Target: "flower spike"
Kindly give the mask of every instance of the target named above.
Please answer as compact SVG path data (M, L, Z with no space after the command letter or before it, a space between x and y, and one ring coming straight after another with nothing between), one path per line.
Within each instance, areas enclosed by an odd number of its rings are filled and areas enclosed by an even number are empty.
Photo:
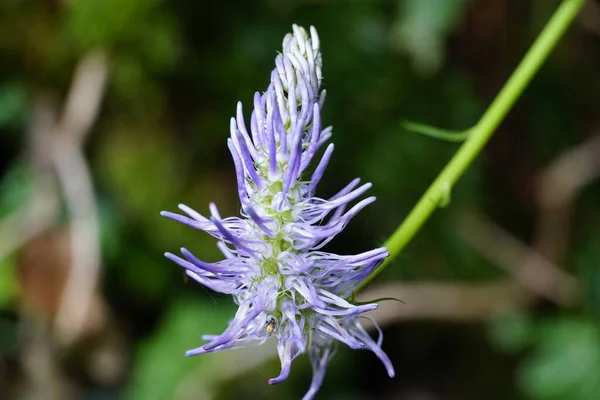
M359 186L359 179L355 179L328 200L313 196L333 153L333 143L327 146L308 181L302 179L302 175L331 136L331 127L322 127L321 111L324 105L325 91L320 90L322 77L320 44L316 30L312 27L307 31L294 24L293 32L284 36L282 53L276 57L270 84L263 94L255 93L249 126L245 122L241 103L237 103L236 114L230 121L230 137L227 143L234 163L242 217L221 218L215 204L210 204L208 218L184 205L178 206L186 215L164 212L163 216L208 233L218 240L218 246L226 259L215 263L203 262L185 248L180 249L183 258L167 252L165 256L186 270L187 275L211 290L232 295L239 308L235 316L221 335L204 335L207 344L185 353L189 356L262 343L272 336L277 338L282 373L268 381L270 385L280 383L289 376L293 359L308 352L313 368L313 380L303 400L313 399L323 381L327 365L333 353L333 345L338 341L354 349L369 349L382 361L390 377L394 376L393 365L381 348L381 331L373 319L363 314L378 308L376 303L352 304L352 293L389 254L385 247L354 255L337 255L319 250L342 230L360 210L374 201L374 196L359 200L371 186L370 182ZM366 317L373 322L380 335L378 341L373 340L358 320Z

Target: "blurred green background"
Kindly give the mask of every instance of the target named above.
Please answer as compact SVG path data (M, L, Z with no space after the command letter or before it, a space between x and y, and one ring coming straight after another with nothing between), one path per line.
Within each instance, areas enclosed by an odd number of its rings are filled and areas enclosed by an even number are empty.
M161 255L185 245L207 261L220 257L211 237L158 216L183 202L204 214L213 200L225 216L239 212L232 162L226 146L229 120L239 99L249 116L253 93L265 89L283 37L293 23L316 26L322 43L324 84L328 92L323 119L333 129L336 152L317 194L326 198L356 176L373 183L378 201L360 214L326 250L347 254L366 250L386 240L459 146L405 131L400 124L405 118L455 130L473 126L560 2L546 0L278 0L206 2L187 0L0 0L0 399L300 399L310 383L310 366L305 357L295 363L290 379L276 388L266 384L279 371L274 348L236 351L185 358L184 351L200 345L202 333L219 333L235 310L232 301L184 279L180 270ZM450 206L439 211L377 281L385 294L405 301L383 316L384 348L396 366L397 378L389 380L374 354L338 348L318 399L598 399L600 388L600 186L593 181L600 171L600 2L589 2L483 153L453 190ZM70 133L85 135L84 153L91 175L101 251L100 280L82 327L71 341L62 337L56 321L65 284L71 272L69 230L74 217L57 172L53 140ZM80 129L67 123L65 101L73 92L75 71L87 71L97 84L106 69L105 94L84 85L77 105L97 98L100 107Z

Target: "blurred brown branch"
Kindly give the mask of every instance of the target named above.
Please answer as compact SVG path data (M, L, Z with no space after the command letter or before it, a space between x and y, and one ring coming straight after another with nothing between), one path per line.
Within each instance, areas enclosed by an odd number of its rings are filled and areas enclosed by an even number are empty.
M56 221L59 203L58 192L51 170L51 158L48 152L50 139L48 132L55 123L55 110L51 101L46 96L38 96L35 100L27 136L29 140L28 157L34 173L34 188L32 198L25 204L0 222L0 259L3 259L21 247L30 240L50 227Z
M67 345L79 338L83 330L99 318L103 308L96 297L100 263L99 224L91 175L83 151L84 141L97 117L108 74L108 62L103 52L92 52L79 60L61 117L57 118L57 106L46 96L37 96L28 137L29 162L34 173L34 191L30 202L0 223L0 257L5 257L52 227L58 221L60 201L66 202L69 226L67 243L70 255L61 258L60 240L53 240L51 234L47 243L53 245L43 254L42 263L33 262L39 267L22 270L21 284L32 290L40 290L40 283L49 274L58 278L51 282L43 282L47 288L41 292L28 294L33 299L46 299L41 309L31 309L23 302L24 312L22 316L23 336L22 368L26 377L20 395L24 398L65 398L68 389L62 385L56 358L55 344ZM60 297L57 310L45 316L55 316L55 332L59 343L54 343L43 321L36 314L41 310L52 308L44 294L54 292ZM62 264L50 263L51 254L56 254ZM39 259L35 252L28 258ZM65 279L59 279L63 271L66 275Z
M561 305L571 305L577 300L577 284L575 279L546 259L538 252L525 245L501 228L482 215L474 213L464 213L458 219L455 227L463 239L490 261L507 272L521 287L537 295Z
M520 284L525 288L560 305L572 307L578 300L578 285L576 279L559 267L563 263L568 246L572 212L575 199L584 188L600 175L600 134L596 134L586 141L562 153L538 175L536 198L539 209L531 247L524 244L483 216L472 213L461 215L456 224L457 230L467 242L491 261L508 272Z
M582 13L580 13L579 18L582 27L588 31L597 35L600 35L600 5L597 1L595 2L589 2L585 5Z
M35 103L31 126L28 133L29 145L29 158L34 174L34 192L30 201L24 206L0 222L0 257L5 257L52 226L57 220L61 194L67 206L70 228L71 256L69 274L56 320L56 328L60 338L67 343L77 337L83 325L98 278L99 261L99 227L91 177L83 152L83 142L97 116L106 83L109 63L101 52L92 52L82 59L77 67L61 118L56 120L56 108L46 96L37 96Z
M555 264L562 264L569 244L570 228L574 204L576 199L583 189L600 176L600 133L596 133L586 141L562 153L546 168L539 175L537 181L536 199L539 206L539 212L533 242L533 246Z
M53 131L53 159L57 176L69 213L71 249L71 262L70 271L61 300L61 304L56 319L56 328L62 340L68 343L77 338L83 326L98 279L100 263L99 232L99 224L91 175L83 151L83 142L98 114L100 102L103 96L108 70L108 62L103 53L89 53L78 64L62 117Z
M399 321L412 320L468 321L484 321L500 313L522 308L530 304L534 297L522 289L515 283L508 280L496 282L468 284L433 282L399 283L392 282L381 284L358 294L357 300L363 302L384 297L394 297L404 302L388 301L380 302L379 308L371 314L381 326L387 326Z

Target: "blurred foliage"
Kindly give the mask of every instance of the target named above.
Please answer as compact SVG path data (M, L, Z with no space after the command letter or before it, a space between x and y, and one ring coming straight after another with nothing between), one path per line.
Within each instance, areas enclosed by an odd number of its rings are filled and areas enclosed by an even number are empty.
M519 382L525 393L536 399L556 399L591 400L596 398L600 390L600 382L597 375L600 365L600 333L598 324L589 320L578 318L561 318L542 325L539 329L533 352L530 358L525 360L520 370Z
M0 220L8 216L13 212L18 210L22 205L26 203L33 193L32 179L32 173L24 166L18 164L7 170L0 180ZM0 258L0 309L13 304L19 290L16 274L16 257L10 256L3 259Z
M600 326L597 321L581 316L572 316L566 315L556 318L533 319L522 315L510 315L497 318L491 330L493 340L498 346L506 351L515 352L527 350L525 358L517 372L517 382L528 398L543 400L569 399L578 400L589 400L596 399L600 388L597 371L600 367Z
M454 131L471 128L514 67L559 1L535 0L424 0L327 1L285 0L203 2L187 0L3 0L0 7L0 222L31 197L34 177L27 168L29 120L38 95L43 94L59 105L66 95L77 60L92 49L103 48L110 57L109 87L86 148L100 211L103 258L103 294L107 302L110 325L131 347L129 374L109 383L86 375L70 354L63 372L89 398L165 399L170 398L299 398L311 379L308 360L298 360L288 382L272 389L265 382L279 370L276 360L231 378L228 373L251 356L237 351L186 358L183 351L202 345L201 334L219 332L231 316L235 305L183 278L180 270L162 257L162 253L186 246L208 261L220 258L213 239L205 234L160 217L159 210L174 210L182 202L204 214L213 200L225 216L239 213L232 163L225 143L236 102L241 99L249 116L253 92L264 90L283 36L294 23L318 28L324 55L324 85L328 93L323 119L332 126L336 150L318 193L322 198L334 193L356 176L373 183L378 202L363 211L326 250L342 253L358 252L386 240L459 146L404 130L400 123L406 119ZM483 326L416 322L386 328L384 345L398 371L396 380L388 380L373 354L340 349L326 378L320 397L331 399L388 398L477 398L592 399L599 390L595 373L600 367L598 320L600 309L599 189L595 184L575 204L565 268L578 277L583 291L583 305L567 313L543 302L530 311L493 320L486 338ZM521 240L529 241L537 217L533 193L537 174L564 151L597 133L600 57L597 19L590 12L585 22L576 25L534 81L489 146L452 191L449 207L439 210L379 280L487 282L504 275L457 235L454 228L459 211L482 211ZM0 261L0 388L14 389L18 377L19 291L16 275L20 268L19 253ZM91 338L75 352L92 352L96 343Z
M200 387L207 386L215 377L215 373L223 372L223 368L218 364L225 360L214 354L208 354L204 357L187 358L182 356L185 351L199 346L199 338L203 332L212 333L223 331L227 324L227 316L236 311L232 305L214 304L210 306L192 298L182 298L170 306L162 324L153 337L145 341L138 349L139 355L136 360L140 367L135 370L131 380L128 398L132 400L148 400L173 398L178 386L181 381L192 373L195 379L194 385ZM179 354L175 359L172 354ZM196 393L200 398L202 393Z
M413 66L420 74L428 75L437 72L442 66L444 59L445 40L458 24L469 2L468 0L432 0L428 1L416 0L401 0L399 4L399 17L392 29L393 41L397 47L405 50L412 60Z
M0 217L4 217L16 210L28 200L33 194L33 184L32 180L33 176L31 171L25 165L15 164L12 168L8 168L0 181Z
M8 83L0 87L0 129L5 125L19 125L21 128L25 119L25 113L27 102L27 91L21 86L14 83Z
M600 233L600 213L586 214L587 222L578 233L577 247L573 253L573 259L572 263L575 269L580 275L586 302L585 303L591 314L600 317L600 262L600 246L598 240Z
M158 90L149 80L149 74L156 74L169 71L173 67L179 56L178 32L176 24L170 16L164 0L90 0L86 1L77 1L65 11L63 28L57 45L67 49L75 49L78 54L91 48L100 47L111 49L113 60L113 88L119 94L125 97L128 103L133 102L146 91Z
M8 306L15 300L18 293L18 285L15 272L15 262L13 258L7 258L0 260L0 308Z

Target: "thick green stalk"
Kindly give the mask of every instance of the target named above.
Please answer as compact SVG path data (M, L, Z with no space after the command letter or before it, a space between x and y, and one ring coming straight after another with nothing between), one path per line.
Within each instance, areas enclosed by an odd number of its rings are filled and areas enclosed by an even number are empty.
M381 266L362 283L356 291L360 290L370 282L397 256L423 225L438 206L449 197L450 190L474 159L481 151L492 135L546 59L584 4L586 0L563 0L563 1L514 72L476 125L469 130L468 138L420 199L409 215L386 242L385 246L389 249L390 255Z

